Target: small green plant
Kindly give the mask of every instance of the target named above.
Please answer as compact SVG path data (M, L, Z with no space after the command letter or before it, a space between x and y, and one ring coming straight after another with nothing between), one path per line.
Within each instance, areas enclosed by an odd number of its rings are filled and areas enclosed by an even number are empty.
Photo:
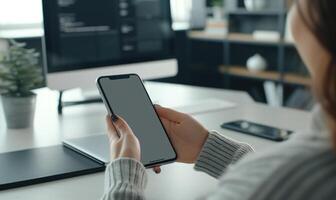
M211 6L216 7L222 7L223 5L223 0L211 0Z
M37 53L35 49L27 49L25 43L20 43L13 40L9 40L9 46L8 51L3 54L5 55L0 55L0 94L6 95L8 96L23 97L32 95L31 90L42 84L43 80L41 67L38 66L39 53Z

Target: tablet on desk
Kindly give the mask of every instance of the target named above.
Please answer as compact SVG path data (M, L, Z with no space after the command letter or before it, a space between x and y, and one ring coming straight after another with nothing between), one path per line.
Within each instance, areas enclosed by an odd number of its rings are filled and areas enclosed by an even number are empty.
M47 147L4 153L0 154L0 190L8 189L23 186L72 177L92 173L104 171L105 167L104 163L91 159L61 145L56 146Z

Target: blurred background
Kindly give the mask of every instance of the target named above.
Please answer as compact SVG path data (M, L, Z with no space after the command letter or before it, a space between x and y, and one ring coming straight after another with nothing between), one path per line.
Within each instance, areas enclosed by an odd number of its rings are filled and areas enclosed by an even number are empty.
M292 1L287 0L172 0L170 2L174 33L175 55L178 60L179 74L172 78L158 79L158 81L219 88L239 90L248 92L254 100L274 106L283 106L306 110L310 110L314 102L309 87L310 79L304 65L299 57L290 34L287 17ZM28 46L42 53L42 41L44 36L42 6L41 0L0 0L0 38L11 38L21 42L26 42ZM39 61L39 66L43 69L42 56Z

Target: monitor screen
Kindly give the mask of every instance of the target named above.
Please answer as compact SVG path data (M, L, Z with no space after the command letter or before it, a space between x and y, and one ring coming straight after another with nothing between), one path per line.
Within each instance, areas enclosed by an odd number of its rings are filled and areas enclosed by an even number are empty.
M124 64L173 58L173 35L169 0L59 0L43 0L43 9L45 34L44 43L46 58L47 69L48 73L117 65Z

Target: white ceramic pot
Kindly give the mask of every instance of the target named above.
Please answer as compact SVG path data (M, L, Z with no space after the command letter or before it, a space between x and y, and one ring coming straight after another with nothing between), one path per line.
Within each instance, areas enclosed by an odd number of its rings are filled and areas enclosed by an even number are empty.
M9 46L9 45L7 40L3 39L0 38L0 60L3 59L4 53L5 55L8 50Z
M3 103L3 108L7 124L7 128L12 129L19 129L32 127L34 122L34 118L36 102L36 94L32 94L32 95L25 97L13 97L11 96L1 95L2 105Z
M223 19L223 8L219 6L216 6L212 8L213 12L213 18L218 21L224 20Z
M244 3L247 10L252 11L259 11L265 8L266 4L266 1L264 0L244 0Z
M255 72L264 71L267 67L267 61L260 55L259 54L255 54L255 55L251 57L248 59L246 64L249 71Z

